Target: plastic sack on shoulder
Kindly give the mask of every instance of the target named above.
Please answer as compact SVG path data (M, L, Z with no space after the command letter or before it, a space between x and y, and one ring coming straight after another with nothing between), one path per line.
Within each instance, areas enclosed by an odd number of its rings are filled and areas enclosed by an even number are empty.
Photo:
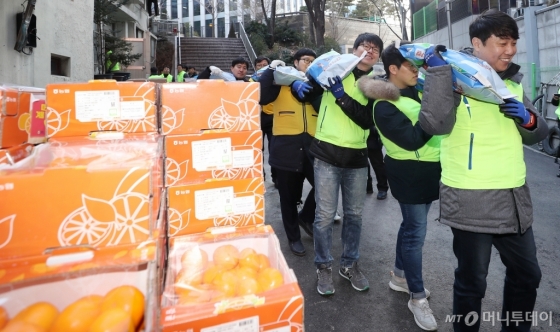
M251 77L252 80L256 82L258 82L260 78L264 72L266 70L270 68L268 65L267 65L256 71Z
M516 97L507 88L504 82L490 65L484 61L471 55L457 51L448 49L446 52L440 52L443 59L451 65L453 73L453 90L468 97L495 104L503 104L503 99ZM424 52L432 45L425 43L418 43L416 44L408 44L400 46L399 50L404 57L419 67L423 65ZM417 88L422 91L423 89L423 80L419 78ZM420 70L425 75L425 69L421 67Z
M364 51L362 55L358 57L352 54L340 54L337 52L332 50L320 56L312 62L307 71L307 75L313 78L318 83L324 87L329 85L328 79L339 76L343 79L348 76L367 53Z
M275 84L289 86L295 81L308 81L308 80L304 73L291 66L278 66L274 72L274 80Z
M234 75L230 73L226 72L222 72L221 74L217 75L212 74L210 75L210 79L221 79L225 81L236 81L236 79Z

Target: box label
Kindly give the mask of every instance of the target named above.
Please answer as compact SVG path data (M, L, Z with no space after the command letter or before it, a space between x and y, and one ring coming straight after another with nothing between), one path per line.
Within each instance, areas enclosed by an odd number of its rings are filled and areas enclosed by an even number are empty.
M109 121L120 118L120 101L119 90L103 90L99 91L75 91L75 99L76 119L81 122L93 122L102 120Z
M231 138L227 137L223 138L209 140L197 141L192 142L192 152L193 168L198 171L205 171L213 169L223 169L229 167L231 167L232 163Z
M210 327L200 329L201 332L259 332L259 316L254 316L248 318L230 322Z
M232 167L235 168L246 168L254 166L254 155L253 150L236 150L232 152L233 163Z
M145 116L144 102L142 99L138 101L122 101L120 104L120 109L121 119L126 120L130 120L143 119Z
M195 217L199 220L204 220L219 217L226 217L234 212L233 199L234 201L234 189L232 185L231 187L225 187L213 189L199 190L195 191Z
M233 213L234 215L255 213L255 195L250 195L252 196L237 197L233 199Z

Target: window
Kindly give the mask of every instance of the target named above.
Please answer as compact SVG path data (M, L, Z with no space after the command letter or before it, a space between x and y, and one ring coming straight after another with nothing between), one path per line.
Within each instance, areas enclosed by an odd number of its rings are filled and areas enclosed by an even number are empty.
M136 30L136 38L144 38L144 31L137 27Z
M70 77L70 58L68 57L58 55L54 54L51 54L51 75L62 76Z
M171 5L171 19L177 19L178 17L178 11L177 0L172 0L170 1Z
M194 34L197 36L201 36L201 22L199 21L194 21Z
M194 16L196 16L200 15L200 2L198 0L194 0L193 2L193 6ZM199 24L200 26L200 23Z
M189 17L188 1L187 3L187 1L183 1L182 8L182 17Z
M218 24L218 37L226 37L225 24L225 18L218 18L217 22Z
M232 11L237 11L237 1L235 0L230 0L229 3L229 10Z

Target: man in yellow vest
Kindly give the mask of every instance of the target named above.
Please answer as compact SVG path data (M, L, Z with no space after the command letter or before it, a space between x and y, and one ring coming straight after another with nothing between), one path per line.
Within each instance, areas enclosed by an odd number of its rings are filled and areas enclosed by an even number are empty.
M434 135L442 135L440 155L442 170L440 193L440 222L451 227L453 235L453 250L458 263L455 273L453 301L454 331L478 331L480 327L482 300L485 296L487 275L493 246L497 249L506 268L502 308L502 331L529 331L534 320L533 311L541 278L532 226L533 212L529 188L526 182L526 168L523 156L523 144L532 145L547 137L548 128L543 117L538 115L528 98L524 94L521 79L520 66L511 62L517 51L516 46L519 34L515 19L493 8L480 15L470 24L469 32L473 48L463 50L485 61L498 73L511 93L518 97L505 99L503 104L497 105L462 96L462 101L456 111L436 108L422 111L419 117L420 124L427 133Z
M272 113L274 118L271 124L272 128L272 135L269 147L269 164L276 172L276 184L280 198L280 205L283 223L290 249L294 255L301 256L305 255L306 251L301 239L300 226L309 236L313 236L313 223L315 215L315 190L311 189L299 214L297 206L301 198L304 181L307 180L314 187L314 175L312 161L309 151L309 147L314 136L317 122L317 114L311 104L299 102L292 94L289 86L274 85L274 71L278 65L283 66L283 62L275 59L259 78L261 89L260 103L263 107L263 112L270 112L269 105L272 105ZM295 68L305 73L311 62L316 58L316 53L312 49L302 48L295 53L293 63Z

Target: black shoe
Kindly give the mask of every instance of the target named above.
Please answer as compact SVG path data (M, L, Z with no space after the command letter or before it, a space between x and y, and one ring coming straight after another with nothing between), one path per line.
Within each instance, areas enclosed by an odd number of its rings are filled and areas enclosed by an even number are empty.
M302 220L299 214L298 215L298 222L299 226L303 229L306 234L313 238L313 225L312 223L308 223Z
M366 193L369 194L373 194L373 189L372 182L370 181L367 182Z
M379 200L383 200L387 198L387 192L385 191L379 191L377 195L377 199Z
M290 242L289 244L291 252L295 255L300 256L304 256L306 252L301 240L296 240L298 241Z

